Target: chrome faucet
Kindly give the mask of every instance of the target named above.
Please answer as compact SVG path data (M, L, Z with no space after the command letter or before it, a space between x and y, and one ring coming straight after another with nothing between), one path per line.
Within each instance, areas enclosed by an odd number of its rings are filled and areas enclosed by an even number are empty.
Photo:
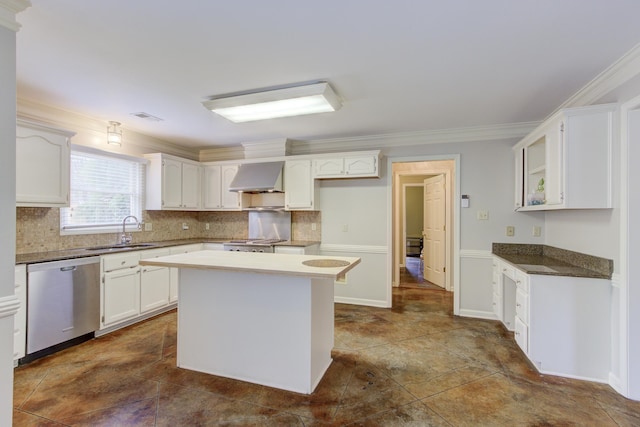
M140 224L138 220L135 216L131 215L127 215L123 220L122 225L122 232L120 235L119 244L124 245L131 243L132 239L132 237L131 233L126 233L125 228L127 219L132 218L136 221L137 227L140 228Z

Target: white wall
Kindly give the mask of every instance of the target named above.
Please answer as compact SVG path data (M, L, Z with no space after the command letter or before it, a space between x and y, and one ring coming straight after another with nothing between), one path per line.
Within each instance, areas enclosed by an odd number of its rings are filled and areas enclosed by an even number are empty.
M0 260L0 425L9 426L12 422L13 404L13 340L14 322L12 306L15 304L14 291L15 241L15 115L16 83L15 60L15 32L0 25L0 94L0 240L3 244Z
M393 161L418 161L433 156L460 154L460 181L461 194L470 194L471 207L460 211L460 240L461 258L470 258L460 263L460 283L461 311L484 317L492 318L491 283L491 243L496 242L542 243L542 237L532 237L531 232L533 225L543 226L544 214L539 212L525 213L514 213L514 161L512 148L516 141L472 142L449 144L421 144L416 140L416 145L383 149L384 153ZM336 285L336 300L344 298L356 303L385 302L378 299L390 295L390 255L385 261L379 254L382 247L387 253L392 243L386 239L391 226L388 205L391 201L391 181L386 173L379 179L323 180L320 187L320 203L322 214L322 248L345 249L344 255L359 256L358 252L368 254L353 272L365 270L367 274L363 281L350 280L347 285ZM476 210L489 210L489 219L483 222L476 219ZM507 224L516 227L516 236L507 238L504 231ZM346 224L348 231L342 231Z

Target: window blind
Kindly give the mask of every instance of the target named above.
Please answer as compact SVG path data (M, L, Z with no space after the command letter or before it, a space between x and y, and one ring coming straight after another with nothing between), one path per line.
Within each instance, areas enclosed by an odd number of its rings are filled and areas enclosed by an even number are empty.
M123 218L129 215L134 215L141 221L144 205L145 171L145 164L137 160L129 160L120 156L116 157L90 152L72 150L70 162L70 207L60 209L60 222L61 230L86 230L92 233L104 228L112 229L117 226L121 226Z

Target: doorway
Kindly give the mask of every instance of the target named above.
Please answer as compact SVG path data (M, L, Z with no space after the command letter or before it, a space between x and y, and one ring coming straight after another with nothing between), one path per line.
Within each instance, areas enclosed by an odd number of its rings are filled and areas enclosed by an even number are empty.
M444 289L454 293L454 313L459 306L455 292L458 279L456 273L458 264L455 260L458 249L454 236L457 229L457 215L455 215L455 196L459 191L457 187L456 166L458 162L458 155L444 159L434 159L398 161L391 160L392 200L392 222L391 226L392 254L391 258L392 270L392 286L396 287L400 285L401 279L401 267L406 274L407 263L415 263L407 254L407 237L412 237L407 235L405 206L403 184L405 189L419 182L424 187L425 179L437 176L442 177L444 194L444 214L443 221L448 224L443 231L442 243L444 247L441 260Z

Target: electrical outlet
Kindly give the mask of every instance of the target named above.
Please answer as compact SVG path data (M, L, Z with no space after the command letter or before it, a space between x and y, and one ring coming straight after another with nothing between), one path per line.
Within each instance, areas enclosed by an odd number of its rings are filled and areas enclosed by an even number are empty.
M152 229L152 223L145 223L144 226L144 230L147 231L152 231L153 227Z
M513 226L507 226L506 229L506 236L510 236L508 237L514 236L515 232L515 227Z
M210 224L208 223L205 224L205 229L208 230L210 230Z
M316 231L317 229L316 223L311 223L311 229L312 231Z
M343 224L342 229L343 232L348 232L348 224Z
M541 227L539 226L533 226L532 233L533 236L536 237L540 237L541 235Z
M189 230L189 227L185 221L183 224L182 222L182 229L185 230Z
M478 210L477 213L477 220L488 220L488 211L482 210Z

